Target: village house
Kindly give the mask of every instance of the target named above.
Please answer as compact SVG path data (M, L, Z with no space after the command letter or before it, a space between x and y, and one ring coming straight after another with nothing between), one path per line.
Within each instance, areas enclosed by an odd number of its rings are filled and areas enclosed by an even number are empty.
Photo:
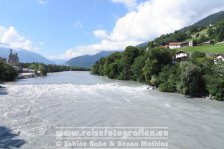
M194 45L194 42L192 41L188 42L173 42L169 43L169 48L172 49L176 49L190 46L191 47L195 46Z
M209 41L202 43L202 45L214 45L215 43L215 41Z
M186 47L190 44L187 42L171 42L173 43L169 43L169 48L172 49L176 49L184 47Z
M165 46L160 45L160 48L167 49L169 48L169 45L163 45Z
M216 43L217 45L220 44L224 44L224 41L223 41Z
M224 54L221 54L215 57L217 58L214 59L214 63L217 64L221 62L224 62Z
M189 54L185 52L181 51L177 52L175 56L176 60L181 60L185 59L189 57Z

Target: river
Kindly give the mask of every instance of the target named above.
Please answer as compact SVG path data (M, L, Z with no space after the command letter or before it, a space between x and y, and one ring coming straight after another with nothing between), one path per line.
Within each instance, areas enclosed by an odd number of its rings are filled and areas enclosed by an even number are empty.
M121 81L111 80L105 77L90 75L90 72L62 72L50 74L46 77L34 78L22 80L13 83L9 83L2 85L6 88L1 89L0 96L0 148L19 147L23 149L51 149L55 148L55 131L56 127L168 127L169 135L168 139L169 149L224 149L224 103L200 98L187 98L182 95L171 93L162 93L155 90L147 90L147 85L129 81Z

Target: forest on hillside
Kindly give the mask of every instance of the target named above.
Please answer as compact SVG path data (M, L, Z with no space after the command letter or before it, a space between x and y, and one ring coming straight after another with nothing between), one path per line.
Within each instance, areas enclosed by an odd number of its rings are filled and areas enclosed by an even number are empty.
M151 47L168 45L171 42L180 42L192 40L196 44L194 45L199 45L204 42L210 41L214 41L214 43L223 41L224 39L224 21L223 21L211 26L191 26L187 28L189 29L182 31L176 31L173 33L162 35L154 40L154 41L149 42L149 46Z

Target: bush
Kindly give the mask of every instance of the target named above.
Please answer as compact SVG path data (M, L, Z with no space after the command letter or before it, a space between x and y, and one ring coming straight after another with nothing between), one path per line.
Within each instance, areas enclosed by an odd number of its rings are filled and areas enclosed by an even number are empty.
M143 70L142 70L145 65L145 58L144 56L140 56L136 58L132 66L131 67L131 71L133 75L132 78L133 80L141 82L144 82L145 78L144 80Z
M177 83L178 83L180 79L179 77L180 75L178 70L178 66L176 65L166 65L166 67L165 65L159 75L158 79L159 85L159 90L163 92L175 92L177 91L176 87L177 89Z
M207 79L207 88L210 94L210 96L213 97L211 98L216 100L223 101L224 99L224 77L217 77L211 76L207 76L206 81Z
M159 91L164 92L175 92L176 90L176 84L174 83L175 84L171 84L174 82L169 83L171 82L165 82L159 85Z
M172 50L168 49L167 49L156 48L149 51L146 56L147 58L145 65L143 69L143 73L145 77L145 79L147 83L150 83L151 77L151 76L156 75L158 75L163 67L164 66L171 63L173 55Z
M1 60L0 63L0 82L5 81L14 81L18 75L18 73L16 69L12 66L7 64L4 64Z
M45 66L44 65L40 65L38 69L39 69L41 75L43 76L47 76L47 70Z
M113 63L108 66L109 68L109 72L107 76L112 79L114 79L118 77L119 73L119 67L117 63Z
M180 75L180 82L178 86L178 91L186 95L193 96L203 96L207 93L206 92L205 82L202 77L202 72L200 68L200 67L197 66L190 62L181 62L180 65L181 74Z
M204 52L200 52L196 51L192 53L191 56L192 59L201 58L206 57L206 54Z

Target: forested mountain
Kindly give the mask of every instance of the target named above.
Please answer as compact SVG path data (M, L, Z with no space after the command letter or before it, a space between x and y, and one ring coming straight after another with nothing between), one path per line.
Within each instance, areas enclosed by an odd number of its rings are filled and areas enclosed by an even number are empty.
M99 53L98 53L94 55L85 55L73 58L69 60L66 64L70 65L71 66L82 67L87 68L91 68L92 65L101 58L104 57L105 57L113 53L114 52L116 51L104 51Z

